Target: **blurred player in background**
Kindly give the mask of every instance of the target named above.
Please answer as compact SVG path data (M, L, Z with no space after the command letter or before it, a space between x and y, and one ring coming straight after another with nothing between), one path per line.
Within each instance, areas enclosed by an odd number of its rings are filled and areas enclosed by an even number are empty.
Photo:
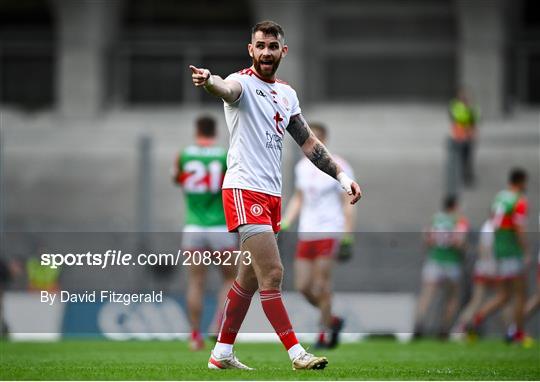
M535 294L531 296L527 302L525 310L525 319L531 318L534 314L540 307L540 252L538 255L537 274L537 278L536 276L537 281L536 292Z
M474 264L473 277L473 287L470 300L462 311L457 320L452 333L459 337L465 333L466 325L471 319L476 311L485 300L487 294L495 288L497 279L496 264L493 253L493 241L494 231L491 219L487 219L482 226L479 234L478 255Z
M534 314L540 307L540 247L537 258L537 273L536 278L537 284L536 289L536 293L530 297L526 304L525 311L525 320L530 319ZM540 215L539 217L539 226L540 224Z
M476 127L478 120L478 111L471 103L465 91L462 88L455 99L451 100L449 107L449 113L451 124L450 135L448 141L447 190L447 194L452 195L457 195L461 184L469 187L474 184L474 166L473 162L476 137Z
M226 149L216 145L216 122L212 117L204 116L197 119L195 129L195 144L189 146L182 151L178 157L173 181L183 188L186 212L182 246L184 251L203 251L219 252L230 251L237 248L237 236L227 232L222 200L221 189L226 168ZM204 342L200 329L207 265L194 262L188 267L189 277L187 292L187 306L191 330L190 349L195 350L204 349ZM220 319L222 307L227 293L236 277L237 267L233 265L219 265L223 278L223 283L219 296L215 319L216 327Z
M238 276L227 296L218 340L210 356L208 367L212 369L251 369L236 358L233 352L233 346L237 334L248 310L253 294L259 290L263 310L288 353L294 369L323 369L329 361L324 357L318 357L309 353L299 344L282 300L281 291L283 269L275 236L280 231L281 215L281 163L284 133L288 131L307 157L322 171L339 181L341 185L350 195L352 205L361 198L360 188L332 158L325 146L315 137L302 115L296 93L291 86L277 79L275 74L282 58L288 53L283 30L279 25L271 21L263 21L253 26L248 51L253 63L251 67L229 75L225 80L207 70L190 66L194 85L223 100L226 120L231 136L228 157L228 167L223 186L223 196L228 230L240 232L242 250L250 253L240 264Z
M487 219L483 224L479 233L479 241L477 250L478 256L474 264L472 293L469 301L463 309L456 322L452 331L453 338L459 340L463 339L466 331L467 323L471 320L475 313L486 300L489 294L497 290L497 264L493 253L494 231L493 224L491 219ZM512 308L509 304L503 311L503 320L506 326L510 325L512 321Z
M494 253L497 265L498 290L496 295L484 303L475 314L469 326L469 334L476 334L486 318L500 309L514 299L514 311L513 318L515 325L515 331L512 335L512 341L521 342L525 339L524 328L524 313L526 298L525 264L524 257L527 250L525 234L528 204L524 195L527 184L527 174L523 169L517 168L510 172L508 189L498 192L492 205L492 222L494 230Z
M414 334L415 339L424 335L425 318L431 303L439 290L444 290L446 294L443 305L445 309L439 328L439 335L440 339L446 339L455 316L459 307L460 289L460 283L462 275L462 269L463 257L467 234L469 227L467 219L460 213L457 198L453 196L447 196L443 202L443 210L433 215L431 227L427 231L425 237L425 243L429 249L428 256L422 271L422 287L418 303Z
M298 162L295 168L295 184L296 190L287 207L285 215L282 221L282 230L287 230L296 218L300 215L298 230L299 236L295 258L295 286L305 297L310 304L320 310L321 316L320 320L321 328L316 346L320 348L334 348L338 343L339 335L344 323L343 319L332 314L332 282L331 275L336 255L350 256L352 252L354 221L353 207L349 202L349 197L335 181L327 175L318 170L308 159L304 158ZM310 123L311 129L315 135L323 144L327 144L327 129L320 123ZM335 159L349 176L353 177L352 169L344 160L334 155Z

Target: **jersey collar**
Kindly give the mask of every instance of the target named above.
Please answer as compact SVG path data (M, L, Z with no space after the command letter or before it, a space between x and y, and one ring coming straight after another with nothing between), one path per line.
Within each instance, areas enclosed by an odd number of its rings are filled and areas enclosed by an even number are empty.
M276 81L276 79L272 80L269 80L262 77L257 73L256 69L252 66L251 69L254 75L260 80L267 83L274 84Z

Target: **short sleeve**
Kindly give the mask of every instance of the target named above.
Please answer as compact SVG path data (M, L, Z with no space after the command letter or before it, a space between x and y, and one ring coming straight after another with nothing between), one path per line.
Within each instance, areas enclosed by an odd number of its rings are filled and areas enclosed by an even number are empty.
M246 76L238 73L233 73L231 74L224 79L227 80L233 80L237 82L241 85L242 90L240 95L237 100L231 103L229 103L224 100L223 99L224 104L229 106L238 105L241 101L244 95L244 90L247 86L246 81Z
M528 208L528 204L526 199L525 198L521 198L517 203L515 209L513 221L514 221L514 224L521 226L525 226L526 224Z
M456 225L456 232L463 233L464 233L468 232L469 228L469 223L467 219L463 216L461 216L458 221Z
M291 116L294 116L297 115L302 113L299 102L296 91L295 92L293 88L292 97L291 112Z
M182 185L184 181L186 176L183 170L183 163L185 163L184 155L185 151L182 151L177 155L173 170L175 175L175 179L176 183Z

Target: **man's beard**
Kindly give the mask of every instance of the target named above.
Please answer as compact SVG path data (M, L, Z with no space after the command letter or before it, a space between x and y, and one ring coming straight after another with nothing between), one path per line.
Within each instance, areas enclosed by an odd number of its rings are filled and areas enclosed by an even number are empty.
M269 72L263 72L262 68L261 67L261 60L257 60L254 56L252 60L253 61L253 65L257 72L259 74L264 77L273 77L276 72L279 66L281 60L281 56L280 58L276 60L274 59L272 63L272 68L271 73L267 74Z

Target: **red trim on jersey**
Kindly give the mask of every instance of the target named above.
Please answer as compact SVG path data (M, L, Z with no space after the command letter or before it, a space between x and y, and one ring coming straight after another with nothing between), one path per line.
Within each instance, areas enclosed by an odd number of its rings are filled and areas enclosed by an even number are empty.
M259 224L270 225L275 233L279 232L281 220L281 197L271 195L255 191L239 189L222 189L222 196L226 222L229 232L236 232L240 225L251 224Z
M498 281L496 282L514 281L516 280L525 278L525 275L523 271L520 272L522 273L512 275L504 276L497 276L496 280Z
M523 196L521 196L510 213L503 215L499 224L498 228L503 229L513 229L517 226L523 226L526 219L528 208L528 203L527 199Z
M497 283L498 279L497 276L490 276L478 275L474 275L473 278L474 283L481 284L487 284L488 286L492 286Z
M464 216L459 216L458 221L457 219L455 230L458 232L468 232L469 228L469 224L468 219Z
M184 180L185 180L183 171L182 170L181 158L181 154L178 154L175 163L175 169L174 182L179 185L183 185Z
M244 75L248 75L250 76L254 75L259 79L265 82L270 83L272 84L276 82L275 80L268 80L262 77L254 70L250 67L251 68L246 68L239 71L238 74Z
M196 143L198 146L205 147L209 147L215 145L216 141L216 138L212 137L209 137L199 136L197 137L196 138Z
M190 175L191 177L191 173L187 172L180 171L178 174L177 179L177 183L181 185L184 185L185 182Z

